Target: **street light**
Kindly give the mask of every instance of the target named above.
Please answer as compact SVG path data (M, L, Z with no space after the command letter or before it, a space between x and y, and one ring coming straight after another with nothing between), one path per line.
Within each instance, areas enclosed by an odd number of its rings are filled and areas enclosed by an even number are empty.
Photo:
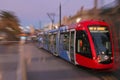
M76 23L80 22L82 18L77 18L76 21Z

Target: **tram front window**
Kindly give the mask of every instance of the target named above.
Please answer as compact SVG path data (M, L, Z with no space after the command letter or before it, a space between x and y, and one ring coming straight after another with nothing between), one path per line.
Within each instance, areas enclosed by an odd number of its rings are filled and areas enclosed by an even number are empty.
M112 54L112 50L111 45L109 32L107 28L108 27L89 27L89 29L91 33L93 40L96 52L97 56L98 62L103 63L107 64L105 63L111 63L112 59L111 61Z
M109 35L108 33L92 33L93 40L95 45L96 51L98 55L100 54L104 54L111 55L111 45Z

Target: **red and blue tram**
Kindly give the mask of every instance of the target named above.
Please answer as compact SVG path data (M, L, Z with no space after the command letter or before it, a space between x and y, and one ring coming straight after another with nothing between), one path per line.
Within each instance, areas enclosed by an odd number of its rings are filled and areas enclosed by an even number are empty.
M44 33L43 42L43 48L49 51L53 54L57 56L59 56L64 59L76 65L79 65L94 69L109 69L113 68L113 64L114 60L113 55L113 49L110 31L109 29L109 25L106 22L102 21L89 20L87 21L82 21L76 24L68 26L63 26L58 29L51 30L47 31Z

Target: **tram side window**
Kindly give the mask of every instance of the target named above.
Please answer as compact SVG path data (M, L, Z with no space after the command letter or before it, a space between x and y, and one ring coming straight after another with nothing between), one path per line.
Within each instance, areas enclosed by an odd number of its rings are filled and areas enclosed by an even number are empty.
M48 38L48 45L50 45L51 39L51 35L49 33Z
M92 56L91 52L88 38L85 32L86 31L77 31L76 36L76 41L77 39L76 44L77 42L76 48L76 52L82 55L87 57L92 58Z
M55 46L56 44L56 34L54 34L53 37L53 42Z
M65 50L69 50L69 33L62 33L61 36L62 43L63 45L63 49Z
M50 46L53 46L54 40L54 35L50 35L49 40L50 38Z
M47 35L46 33L44 36L44 43L47 44L48 44L48 40Z

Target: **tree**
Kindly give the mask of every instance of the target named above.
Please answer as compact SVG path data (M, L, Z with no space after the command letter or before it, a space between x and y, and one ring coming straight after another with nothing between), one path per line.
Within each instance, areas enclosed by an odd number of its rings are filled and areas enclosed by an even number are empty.
M19 38L17 36L21 33L21 29L18 27L20 26L18 17L16 16L15 15L13 12L7 11L0 11L0 32L5 32L7 35L6 39L10 41L13 40L19 40Z
M11 32L15 34L19 34L21 31L21 29L19 27L20 23L19 25L19 20L17 16L15 16L13 12L7 11L1 11L0 14L0 29L6 29L11 30Z

